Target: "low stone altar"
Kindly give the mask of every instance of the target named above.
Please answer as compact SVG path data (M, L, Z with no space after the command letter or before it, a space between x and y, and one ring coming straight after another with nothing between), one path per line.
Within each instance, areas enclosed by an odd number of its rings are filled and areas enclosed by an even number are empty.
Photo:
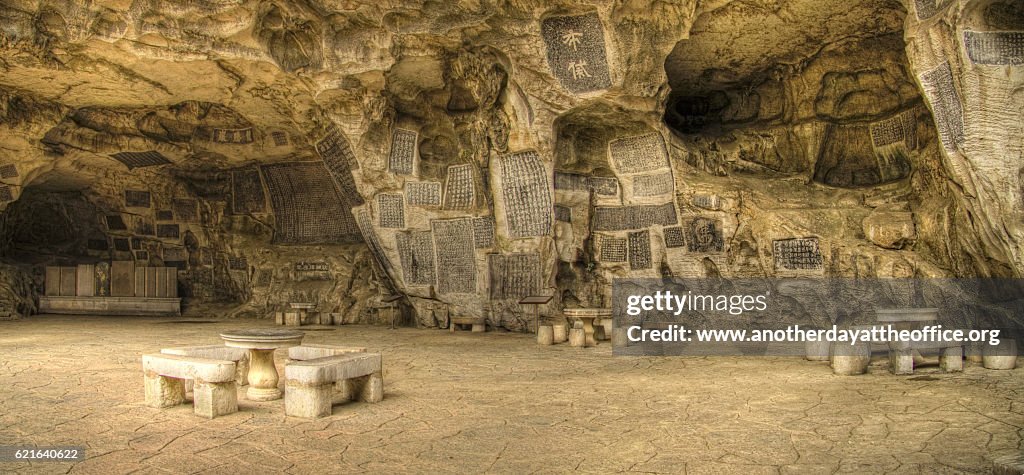
M594 326L595 320L611 319L612 315L611 309L599 308L568 308L564 310L565 317L570 320L577 320L582 322L585 337L582 346L588 347L597 345Z

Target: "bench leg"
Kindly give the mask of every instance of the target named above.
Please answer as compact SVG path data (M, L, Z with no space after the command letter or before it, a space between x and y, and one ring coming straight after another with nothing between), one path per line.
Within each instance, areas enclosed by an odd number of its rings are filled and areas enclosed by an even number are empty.
M285 325L285 321L284 312L275 312L275 323L278 325Z
M305 385L288 382L285 389L285 412L288 416L308 418L318 418L330 416L332 412L332 397L334 390L334 385L330 383L318 385Z
M957 346L955 347L943 348L939 359L940 367L943 371L950 372L958 372L963 371L963 347Z
M236 373L235 380L238 386L247 386L248 384L249 361L248 357L243 357L236 362Z
M211 419L216 417L233 413L238 411L237 400L237 389L236 382L232 381L219 383L211 383L197 380L195 381L193 398L194 404L194 411L196 415Z
M890 349L889 354L892 373L898 375L904 375L913 374L914 368L914 364L913 351L910 349L904 349L900 350Z
M353 392L348 380L341 380L334 383L334 402L346 402L354 399Z
M381 372L377 372L373 374L348 380L349 397L353 400L357 400L370 403L380 402L383 398L383 381Z
M474 324L473 323L471 332L485 332L486 328L485 324Z
M185 389L184 380L162 376L154 373L144 375L144 379L145 401L147 406L152 407L161 408L170 407L182 404L185 400Z

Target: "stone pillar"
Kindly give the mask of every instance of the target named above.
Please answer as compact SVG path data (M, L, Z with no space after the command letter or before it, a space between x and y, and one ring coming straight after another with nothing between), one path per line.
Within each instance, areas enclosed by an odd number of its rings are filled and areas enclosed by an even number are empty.
M161 408L170 407L182 404L185 400L185 389L184 380L180 379L165 377L148 371L144 376L145 403L150 407Z
M237 412L237 387L235 381L216 383L210 383L197 379L194 384L193 400L195 414L210 419L220 416Z
M317 418L329 416L332 412L332 398L334 390L333 382L321 384L305 384L289 382L285 394L285 412L287 416L310 418Z
M277 387L279 379L274 363L274 350L258 349L251 349L250 356L249 387L247 391L247 398L256 401L266 401L279 399L281 396L281 392Z
M963 346L954 346L956 347L942 348L939 360L940 367L943 371L950 372L958 372L963 371Z

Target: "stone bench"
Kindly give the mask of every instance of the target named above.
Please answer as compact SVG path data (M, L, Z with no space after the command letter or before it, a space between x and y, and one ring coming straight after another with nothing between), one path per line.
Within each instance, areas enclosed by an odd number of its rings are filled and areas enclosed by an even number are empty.
M247 349L229 347L222 345L207 345L204 346L167 348L159 350L161 354L231 361L236 364L236 371L235 380L238 386L244 386L248 385L248 376L249 366L248 353ZM193 380L186 380L186 391L192 391L193 385Z
M288 348L288 358L295 361L304 361L353 353L365 353L367 348L361 347L346 347L333 345L319 344L307 344L299 346Z
M465 329L460 327L470 326L472 332L486 332L486 320L482 317L475 317L469 316L461 317L451 316L449 327L450 332L455 332L456 330Z
M336 393L336 383L344 382L339 398L343 400L359 400L372 403L381 401L383 396L381 353L352 352L350 353L289 363L285 367L285 413L290 416L310 418L319 418L331 415Z
M992 475L1017 475L1024 474L1024 453L1016 455L1010 455L998 458L993 461Z
M146 354L142 359L146 404L151 407L162 408L183 404L185 400L185 380L194 380L194 392L193 401L195 414L203 417L210 418L237 412L236 365L234 361L165 354Z

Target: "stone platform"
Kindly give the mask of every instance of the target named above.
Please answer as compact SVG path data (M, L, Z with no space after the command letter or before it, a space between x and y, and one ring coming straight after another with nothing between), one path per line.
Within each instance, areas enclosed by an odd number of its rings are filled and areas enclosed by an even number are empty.
M565 345L537 347L534 335L493 332L475 334L401 328L342 326L307 332L306 342L364 347L385 354L386 397L376 405L356 402L334 406L332 416L315 420L285 417L282 401L254 402L239 397L238 412L209 420L193 416L190 404L157 411L144 405L141 356L161 348L221 343L219 333L241 327L274 328L272 320L218 321L190 315L189 320L83 316L36 316L0 325L0 445L85 445L87 460L76 464L0 464L2 473L428 473L634 472L657 473L990 473L994 460L1020 453L1024 436L1024 370L990 371L968 364L963 373L943 373L924 367L910 377L892 377L883 358L873 362L867 375L850 378L833 376L827 364L795 358L718 357L690 358L612 357L610 345L599 345L585 353ZM276 354L278 369L283 369L286 353Z
M76 315L85 314L102 314L116 316L177 316L181 314L180 298L132 297L74 297L52 296L39 296L39 311L43 313Z

